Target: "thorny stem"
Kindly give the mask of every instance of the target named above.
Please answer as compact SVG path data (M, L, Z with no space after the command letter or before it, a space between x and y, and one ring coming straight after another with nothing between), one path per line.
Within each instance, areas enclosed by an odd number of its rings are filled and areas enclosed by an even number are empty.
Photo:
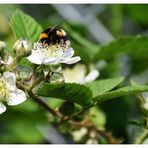
M36 102L48 111L54 115L59 117L59 115L56 111L49 107L49 105L48 105L40 98L35 95L32 91L32 90L28 91L27 91L30 97Z
M77 117L81 115L86 111L89 111L87 110L94 106L95 105L91 105L89 106L88 107L83 109L79 112L73 115L74 116L70 116L68 117L63 119L62 121L67 121L75 117Z

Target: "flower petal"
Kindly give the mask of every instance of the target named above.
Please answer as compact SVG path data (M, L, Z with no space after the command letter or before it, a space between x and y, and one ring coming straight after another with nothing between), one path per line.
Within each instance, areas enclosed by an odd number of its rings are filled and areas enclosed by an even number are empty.
M81 60L82 59L78 56L68 59L65 59L61 61L61 63L72 64L73 64Z
M8 105L17 105L21 103L22 103L27 99L25 94L24 91L20 90L21 89L17 89L11 93L10 94L8 99L7 102Z
M3 74L3 78L7 81L6 86L7 84L8 89L12 91L15 90L16 86L16 80L15 75L11 72L6 72Z
M64 54L61 59L62 59L62 60L71 58L74 54L74 52L73 48L69 48Z
M12 64L12 63L14 60L12 56L9 56L7 61L6 64L8 65Z
M42 62L40 54L35 51L32 51L32 54L26 58L32 63L37 64L39 65L43 63Z
M99 75L99 71L98 70L94 70L90 72L84 79L83 83L87 83L92 81L96 79Z
M5 104L4 106L1 102L0 104L0 114L1 114L6 111L6 109Z
M52 64L58 64L59 62L59 60L58 59L53 57L52 59L52 57L50 58L47 57L43 59L43 64L47 65Z

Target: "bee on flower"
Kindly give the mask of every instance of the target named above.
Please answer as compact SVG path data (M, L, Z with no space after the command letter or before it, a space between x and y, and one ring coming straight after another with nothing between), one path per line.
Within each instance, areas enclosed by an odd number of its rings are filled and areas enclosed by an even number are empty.
M70 41L68 38L67 33L62 29L58 29L54 27L55 28L49 28L43 31L41 34L37 43L34 43L34 46L31 55L27 57L28 60L33 63L36 64L41 65L39 64L50 65L55 65L59 63L73 64L81 60L80 56L72 57L74 54L74 50L71 46Z

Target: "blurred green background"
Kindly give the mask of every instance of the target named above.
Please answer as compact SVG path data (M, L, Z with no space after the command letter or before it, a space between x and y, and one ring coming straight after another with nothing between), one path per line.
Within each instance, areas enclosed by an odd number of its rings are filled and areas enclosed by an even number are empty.
M90 53L96 54L102 45L106 44L120 37L131 35L134 36L139 35L148 36L148 5L134 5L98 4L87 5L77 4L73 5L67 4L68 5L52 4L54 5L46 4L42 4L38 5L34 4L14 5L8 5L0 4L0 40L6 41L12 44L16 40L9 25L9 21L12 14L16 9L20 9L30 15L45 28L56 25L67 19L67 21L61 24L61 27L65 29L71 40L72 46L76 50L76 55L80 55L84 64L88 67L91 64L95 64L100 73L100 77L98 79L120 76L125 76L127 79L132 78L141 84L148 84L148 67L147 62L142 56L148 53L144 51L138 54L138 58L134 58L126 53L119 55L112 53L107 53L112 55L112 58L95 59L95 61ZM51 128L47 134L44 133L45 127L51 127L49 121L52 120L49 114L29 99L28 101L18 106L12 107L8 107L7 112L1 115L0 116L0 143L61 143L74 143L68 136L62 133L55 131L56 126ZM113 100L103 102L99 107L103 112L105 114L106 122L104 126L106 130L111 132L115 137L123 139L123 143L133 143L136 135L138 135L142 129L138 127L129 124L129 121L135 119L140 120L143 116L142 112L140 109L138 100L135 95ZM49 102L54 106L58 106L61 102L56 100ZM135 43L135 47L139 44L138 43ZM122 45L124 49L124 44Z

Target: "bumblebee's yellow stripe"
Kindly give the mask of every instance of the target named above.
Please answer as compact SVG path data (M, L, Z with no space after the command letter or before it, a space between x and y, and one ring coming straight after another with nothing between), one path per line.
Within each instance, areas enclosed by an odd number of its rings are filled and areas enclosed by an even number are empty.
M62 29L61 30L57 30L56 33L57 36L62 37L66 36L66 32Z
M39 39L48 38L48 35L45 33L41 33L39 37Z
M62 36L66 36L66 32L62 29L60 31L62 32Z

